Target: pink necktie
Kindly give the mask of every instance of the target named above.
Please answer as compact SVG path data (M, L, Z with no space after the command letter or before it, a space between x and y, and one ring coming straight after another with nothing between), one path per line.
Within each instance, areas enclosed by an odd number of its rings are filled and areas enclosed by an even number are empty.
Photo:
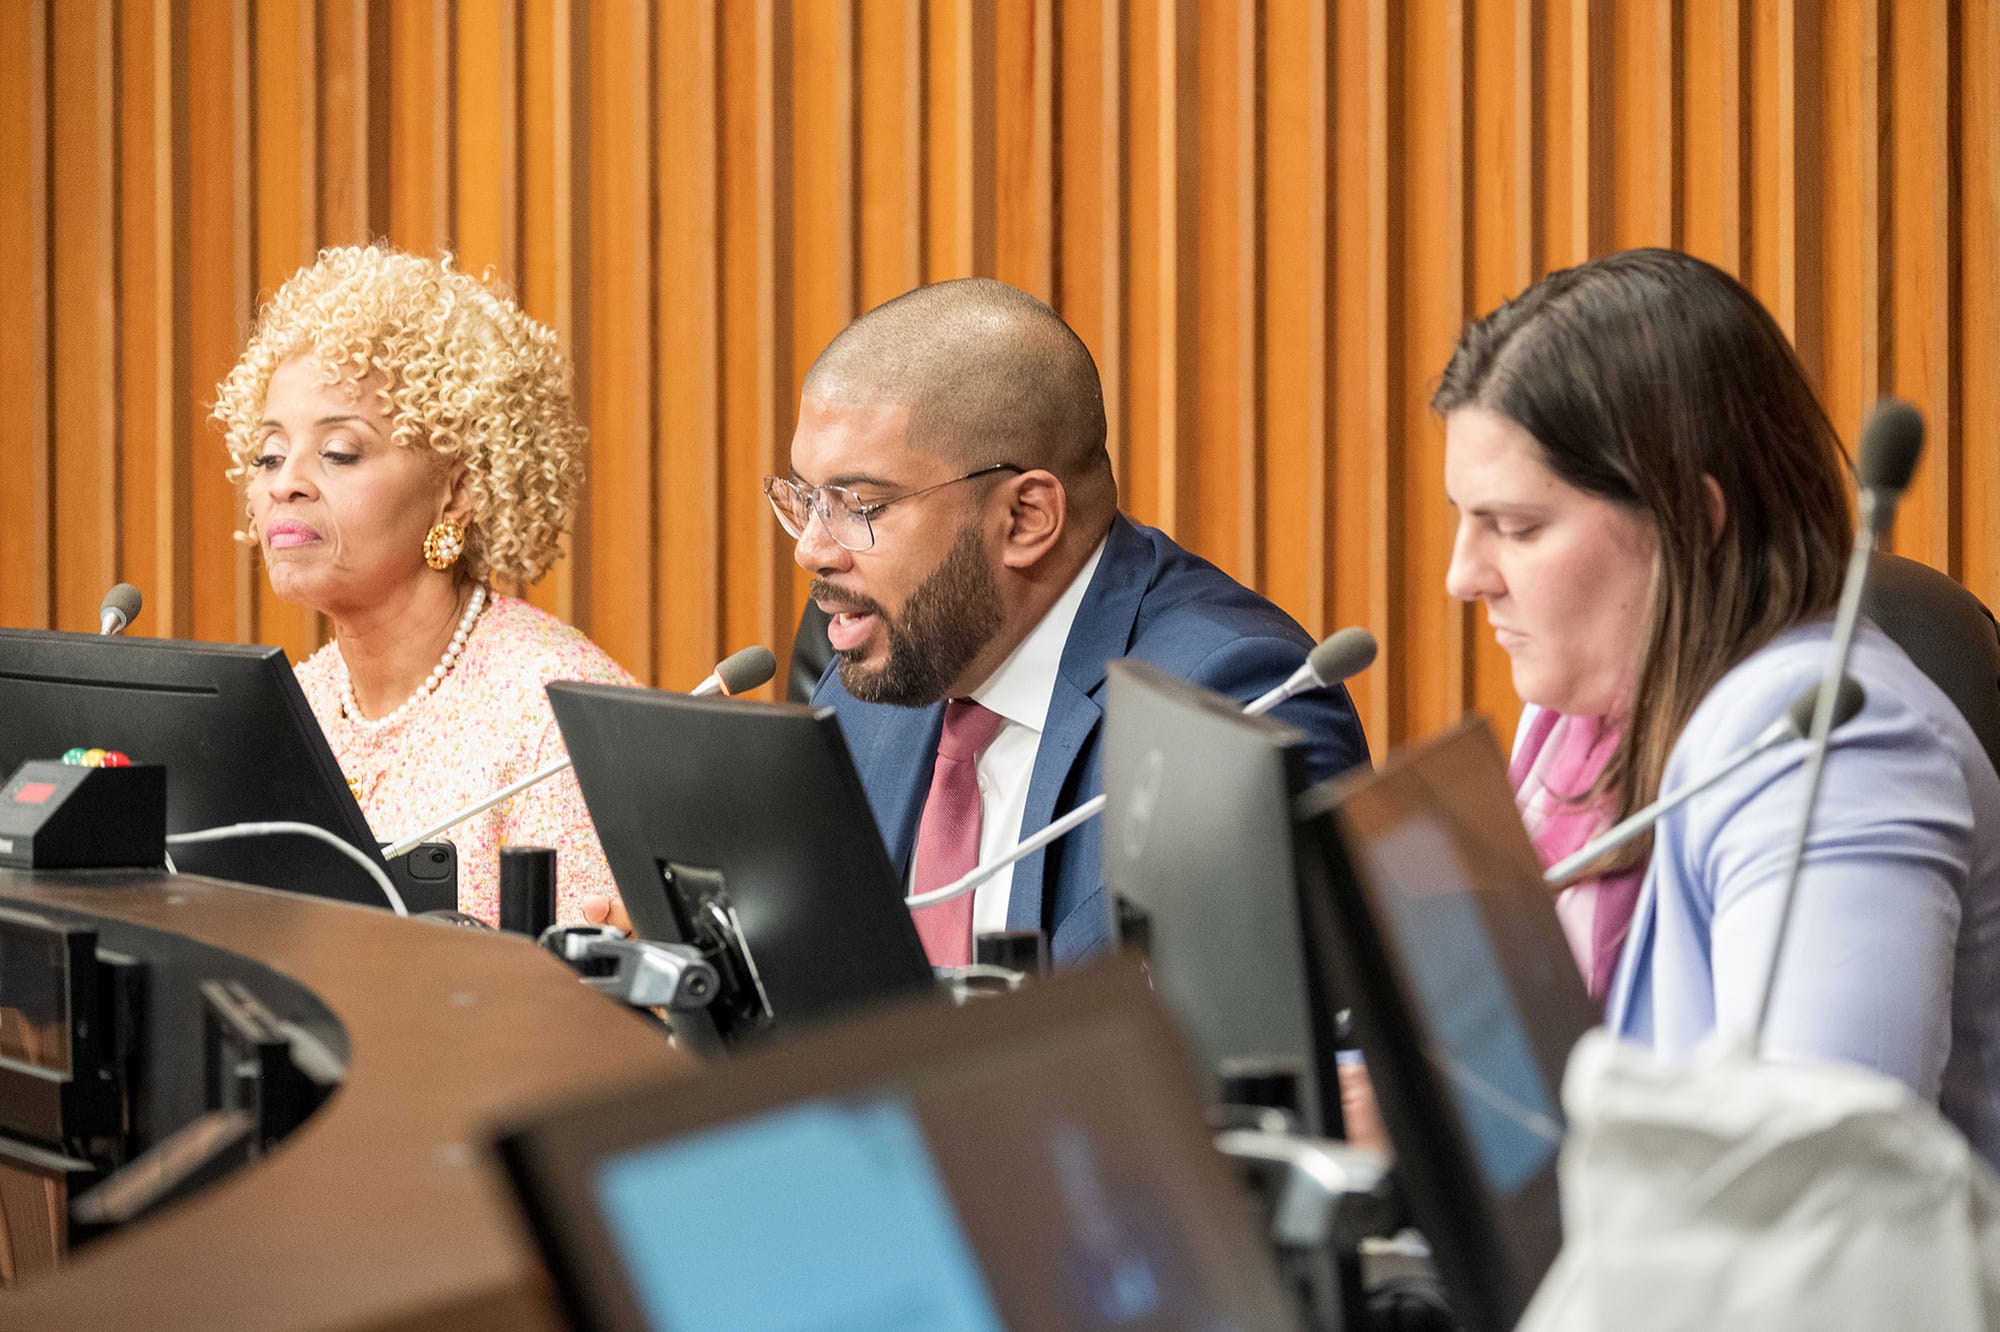
M1005 719L971 700L955 699L947 703L932 780L918 831L912 885L916 894L942 887L970 872L978 864L981 823L981 799L976 772L977 755L995 738ZM971 960L974 893L966 893L952 900L912 911L929 960L936 966L964 966Z

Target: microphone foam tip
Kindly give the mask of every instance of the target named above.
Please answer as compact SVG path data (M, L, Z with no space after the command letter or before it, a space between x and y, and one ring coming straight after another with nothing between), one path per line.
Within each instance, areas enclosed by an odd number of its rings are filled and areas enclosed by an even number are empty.
M1913 406L1897 399L1885 397L1879 401L1863 427L1858 451L1857 476L1860 485L1867 489L1900 493L1908 486L1922 451L1925 429L1923 418Z

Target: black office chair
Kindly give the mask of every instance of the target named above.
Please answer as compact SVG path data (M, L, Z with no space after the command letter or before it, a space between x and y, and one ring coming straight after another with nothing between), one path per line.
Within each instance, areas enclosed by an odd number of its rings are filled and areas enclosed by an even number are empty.
M1975 595L1943 573L1922 563L1879 551L1874 555L1862 611L1896 642L1964 714L1995 767L2000 772L2000 626L1991 612Z
M796 632L788 671L787 700L798 703L809 702L820 678L833 653L826 631L830 617L810 601L806 605Z

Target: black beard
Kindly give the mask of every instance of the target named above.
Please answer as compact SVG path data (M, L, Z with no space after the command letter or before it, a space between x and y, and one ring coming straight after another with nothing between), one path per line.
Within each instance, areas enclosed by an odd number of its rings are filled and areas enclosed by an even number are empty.
M917 708L938 702L1000 628L1003 620L998 587L984 549L977 523L967 523L943 560L911 594L899 618L891 618L877 602L843 593L823 580L814 582L812 595L876 616L888 636L887 659L879 669L861 666L853 649L835 652L841 685L858 701Z

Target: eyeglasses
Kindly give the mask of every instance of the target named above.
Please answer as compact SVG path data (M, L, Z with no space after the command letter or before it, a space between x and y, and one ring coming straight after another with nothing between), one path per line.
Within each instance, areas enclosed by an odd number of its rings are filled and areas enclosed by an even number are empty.
M852 552L868 551L875 543L872 518L890 505L972 479L1000 472L1020 473L1026 469L1003 462L985 467L948 480L871 503L864 503L854 491L837 485L810 486L791 478L768 475L763 478L763 490L785 532L795 539L801 539L815 514L819 517L828 535L842 548Z

